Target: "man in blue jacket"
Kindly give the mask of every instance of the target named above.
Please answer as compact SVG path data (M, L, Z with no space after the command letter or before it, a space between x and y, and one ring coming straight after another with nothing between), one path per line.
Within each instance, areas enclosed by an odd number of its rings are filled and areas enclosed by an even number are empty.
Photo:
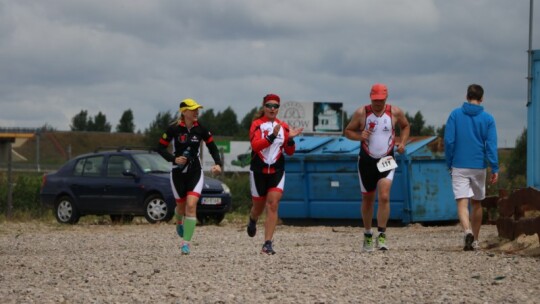
M480 85L472 84L467 89L467 102L463 103L462 107L454 109L447 120L444 137L446 162L451 174L453 191L457 204L458 217L465 233L464 242L464 251L470 251L479 249L478 237L482 220L482 212L481 202L485 197L486 170L488 162L491 169L490 184L497 183L499 167L498 163L496 126L493 116L486 112L482 106L484 90ZM470 198L472 206L472 213L470 222L468 204Z

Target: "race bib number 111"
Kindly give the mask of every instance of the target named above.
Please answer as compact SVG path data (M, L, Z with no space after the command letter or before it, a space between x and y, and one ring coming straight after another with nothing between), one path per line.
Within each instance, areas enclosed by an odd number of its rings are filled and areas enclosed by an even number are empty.
M389 171L398 167L397 163L396 162L392 156L387 156L385 157L380 159L377 163L377 167L379 171L380 172L384 172Z

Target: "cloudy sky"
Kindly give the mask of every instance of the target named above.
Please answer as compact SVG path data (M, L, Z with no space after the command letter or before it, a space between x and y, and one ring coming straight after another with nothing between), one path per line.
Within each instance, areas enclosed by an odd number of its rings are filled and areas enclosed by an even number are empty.
M408 0L345 0L333 1L311 0L268 1L250 0L207 0L198 1L176 0L0 0L0 127L40 127L47 124L59 130L69 130L72 117L84 109L92 116L102 111L114 128L125 110L132 109L137 130L144 130L160 111L176 110L181 99L191 97L216 113L230 106L241 120L269 92L277 93L283 100L343 102L345 111L352 113L358 106L368 103L370 86L376 82L386 83L389 88L389 101L411 114L421 111L428 125L441 126L453 108L461 106L469 83L482 84L486 92L484 106L497 120L500 147L512 147L526 125L527 65L529 0ZM535 3L533 49L540 48L540 3Z

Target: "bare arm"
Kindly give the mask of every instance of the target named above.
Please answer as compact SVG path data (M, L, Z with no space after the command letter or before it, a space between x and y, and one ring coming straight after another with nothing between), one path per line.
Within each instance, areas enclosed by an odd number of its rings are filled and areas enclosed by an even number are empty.
M398 107L394 106L392 106L392 113L395 117L396 123L400 128L401 129L400 136L401 141L400 142L396 144L398 153L403 154L405 151L405 146L408 140L410 132L410 125L402 110Z
M365 115L366 115L364 107L359 107L354 113L351 120L347 126L344 131L344 136L349 139L353 140L362 141L366 140L369 136L371 132L367 130L364 130L365 124Z

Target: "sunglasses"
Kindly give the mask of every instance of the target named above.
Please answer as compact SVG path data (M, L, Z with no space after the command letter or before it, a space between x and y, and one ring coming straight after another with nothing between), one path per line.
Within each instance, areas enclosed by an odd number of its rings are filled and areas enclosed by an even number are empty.
M269 109L279 109L280 105L278 104L270 103L266 103L264 106Z

